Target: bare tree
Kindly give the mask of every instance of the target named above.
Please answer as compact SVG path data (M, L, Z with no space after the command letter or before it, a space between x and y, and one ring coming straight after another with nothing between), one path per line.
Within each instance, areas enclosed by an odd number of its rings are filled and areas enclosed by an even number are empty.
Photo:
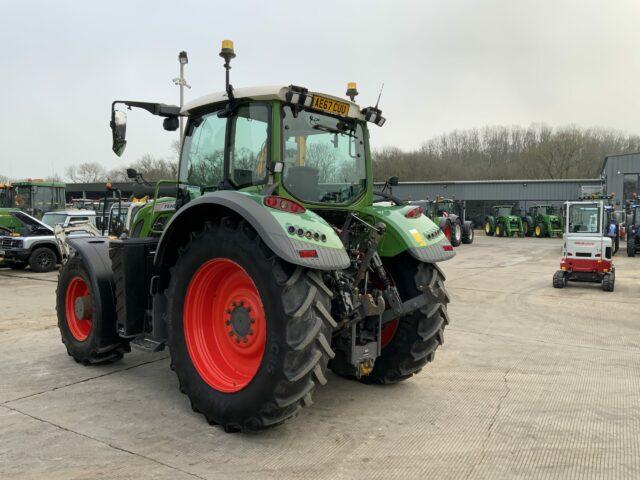
M70 166L65 169L65 174L67 178L73 182L80 183L91 183L107 181L107 172L103 166L96 162L85 162L79 164L76 166Z

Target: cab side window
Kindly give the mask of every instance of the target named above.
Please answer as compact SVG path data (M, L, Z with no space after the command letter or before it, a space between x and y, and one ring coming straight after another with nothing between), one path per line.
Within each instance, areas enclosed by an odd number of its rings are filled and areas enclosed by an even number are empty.
M240 188L263 183L267 180L267 166L269 158L269 125L270 109L266 104L256 103L250 103L239 107L236 113L232 118L232 127L230 139L230 179L235 186Z
M191 119L184 140L180 173L180 181L189 185L202 186L212 186L217 187L223 179L224 155L227 119L218 117L217 112L213 112L202 116Z

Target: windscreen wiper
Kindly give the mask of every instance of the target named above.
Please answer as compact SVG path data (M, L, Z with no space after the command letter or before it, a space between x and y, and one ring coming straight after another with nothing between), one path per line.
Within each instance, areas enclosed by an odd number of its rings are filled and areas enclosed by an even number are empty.
M329 127L317 124L312 127L312 128L316 130L319 130L334 134L341 134L346 135L353 138L357 138L356 137L353 133L349 133L345 130L336 129Z

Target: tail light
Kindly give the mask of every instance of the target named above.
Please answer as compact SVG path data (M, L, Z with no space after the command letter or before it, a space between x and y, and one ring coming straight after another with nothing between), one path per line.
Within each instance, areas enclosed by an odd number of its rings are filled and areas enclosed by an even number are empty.
M443 248L444 251L453 251L453 246L451 245L444 245Z
M306 212L306 209L301 205L295 201L278 196L275 195L265 196L263 202L265 206L287 212L295 214L301 214Z
M317 250L299 250L299 254L300 258L317 258L318 256Z
M423 214L423 210L422 207L418 206L411 209L405 213L405 217L413 219L414 218L418 218Z

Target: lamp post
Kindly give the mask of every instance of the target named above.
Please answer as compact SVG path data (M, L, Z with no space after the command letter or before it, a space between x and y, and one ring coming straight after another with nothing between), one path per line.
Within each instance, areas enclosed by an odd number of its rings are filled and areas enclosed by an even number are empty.
M186 51L181 51L178 56L179 63L180 67L180 76L173 79L174 84L180 86L180 108L182 109L184 102L184 87L191 89L191 87L186 81L184 77L184 67L188 62L188 57ZM180 126L180 141L183 137L183 118L181 117L179 118Z

